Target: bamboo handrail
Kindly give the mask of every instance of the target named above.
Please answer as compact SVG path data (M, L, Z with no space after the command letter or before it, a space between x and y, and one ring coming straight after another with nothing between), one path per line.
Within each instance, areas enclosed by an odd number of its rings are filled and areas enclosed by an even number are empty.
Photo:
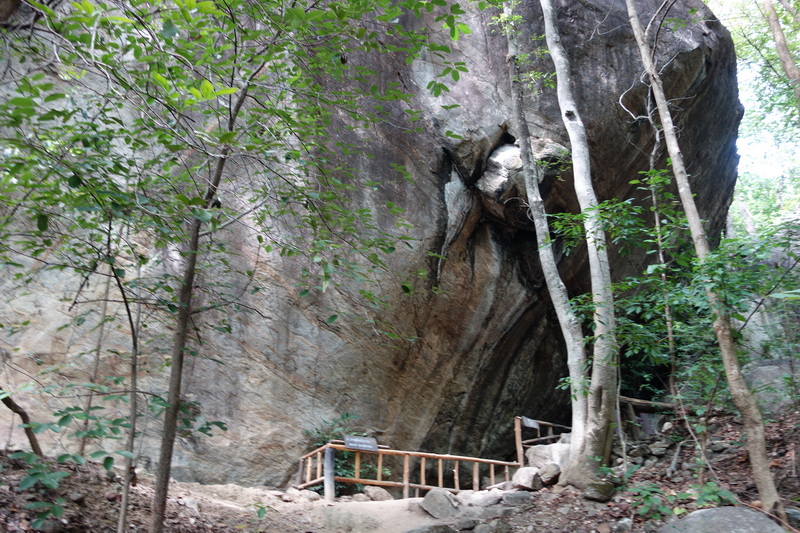
M324 481L322 469L322 458L326 449L354 452L354 477L334 476L334 480L340 482L392 487L402 487L404 499L409 497L410 489L429 490L437 487L426 483L426 469L427 459L437 460L438 469L438 487L452 492L460 492L459 462L472 462L472 490L480 490L480 481L479 476L481 464L489 465L489 478L492 485L495 481L495 465L503 466L506 482L510 479L509 467L520 467L519 463L457 455L397 450L382 446L376 451L347 449L341 441L332 441L300 457L299 476L296 488L301 489L320 484ZM403 477L401 482L384 480L382 470L385 456L399 456L403 458ZM378 468L375 479L361 477L362 454L377 455ZM444 487L444 461L454 461L453 474L454 488ZM410 461L411 457L420 459L420 483L411 482ZM312 472L317 475L312 479ZM314 460L317 464L314 470ZM305 479L301 478L305 472Z

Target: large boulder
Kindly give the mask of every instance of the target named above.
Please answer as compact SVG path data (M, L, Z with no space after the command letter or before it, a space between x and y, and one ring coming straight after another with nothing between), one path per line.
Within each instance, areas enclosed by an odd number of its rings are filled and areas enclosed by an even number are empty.
M493 14L471 11L464 17L472 31L455 42L441 36L454 51L447 61L463 61L469 70L449 91L435 97L424 89L436 77L435 57L350 57L350 65L375 69L383 84L395 83L412 96L407 103L383 103L390 119L366 131L348 129L348 116L333 117L333 142L359 146L373 157L340 161L354 175L384 182L379 186L356 185L350 194L358 206L378 212L378 229L395 234L397 220L384 209L388 201L407 210L402 217L413 223L413 247L394 252L385 273L370 287L344 281L324 292L301 297L296 286L310 259L258 251L258 234L243 224L227 226L214 237L236 253L229 258L234 269L253 272L252 279L223 279L239 296L238 306L251 312L209 311L211 319L228 319L230 334L203 333L203 344L185 367L184 388L198 422L222 420L229 430L212 438L188 432L179 437L174 452L173 477L191 482L284 485L293 480L299 458L311 445L306 434L344 412L358 414L361 428L397 448L502 458L513 454L513 416L524 413L546 420L568 423L569 392L554 386L567 374L563 341L540 270L534 234L525 214L525 198L515 179L514 143L519 135L510 108L506 39L490 22ZM600 199L636 197L639 193L630 181L647 168L653 134L643 119L649 96L622 0L557 0L556 9L574 74L575 90L592 151L593 179ZM671 9L669 18L689 21L660 32L658 53L669 98L681 103L676 119L702 217L713 237L722 228L736 176L736 130L741 111L737 98L734 52L730 36L700 0L679 0ZM14 371L3 385L13 391L44 368L52 370L40 380L85 382L92 373L98 321L94 313L74 322L70 305L83 280L64 271L49 271L20 289L9 276L0 280L0 323L14 326L0 333ZM554 90L544 85L526 95L526 112L539 157L554 164L541 182L547 208L552 213L578 211L565 151L569 148ZM151 394L164 394L170 322L153 319L143 334L141 389ZM544 30L537 2L521 3L522 35L534 71L552 72L549 56L537 53ZM127 326L121 322L105 334L100 375L125 375L129 342ZM585 254L581 247L566 254L560 241L553 244L570 295L585 293L589 287ZM146 433L137 443L138 465L153 468L158 456L159 423L149 418L140 426ZM73 403L58 397L16 396L40 420ZM645 254L623 258L612 251L612 269L619 277L643 270ZM407 21L409 27L442 34L433 12ZM398 128L409 107L422 112L418 133ZM360 290L370 290L390 305L375 309L358 298ZM89 284L81 294L88 302L103 299L103 284ZM646 20L660 5L661 0L638 0L637 6ZM391 178L393 165L403 165L412 181ZM14 428L11 446L25 445L24 433ZM10 412L0 411L5 428L11 425ZM235 181L221 195L237 196ZM334 312L342 318L335 322L325 320ZM66 439L50 449L71 445ZM120 311L112 301L109 313Z
M658 533L717 533L721 532L732 533L781 533L785 530L763 513L751 509L740 507L720 507L722 508L706 509L695 511L684 517L658 529Z

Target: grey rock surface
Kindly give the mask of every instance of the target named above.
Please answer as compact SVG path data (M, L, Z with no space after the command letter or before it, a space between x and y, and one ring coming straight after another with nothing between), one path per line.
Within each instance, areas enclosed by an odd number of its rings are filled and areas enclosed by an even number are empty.
M657 533L783 533L783 529L764 514L751 509L740 507L722 507L711 509L704 509L695 511L684 517L658 529Z
M428 513L435 518L440 519L450 518L456 514L460 506L458 499L451 493L445 489L434 488L427 493L420 503L421 507Z
M609 502L615 493L615 487L613 483L606 481L594 481L589 483L583 491L584 498L594 501L601 502Z
M540 468L538 473L541 480L544 485L550 485L555 484L558 480L561 473L561 469L559 465L555 463L549 463Z
M368 485L364 487L364 493L373 501L384 501L393 500L394 498L387 490L381 487L377 486Z
M531 493L527 491L518 491L516 492L508 492L504 493L503 498L503 502L507 505L514 507L520 506L529 505L533 503L534 499Z
M761 360L743 369L746 381L764 412L770 414L778 414L785 409L793 405L795 395L800 391L800 363L795 359L785 358L777 359Z
M539 490L543 488L544 484L539 474L539 469L532 467L522 467L515 472L512 478L512 483L515 488L526 490Z
M480 524L473 529L474 533L510 533L512 530L511 526L506 522L500 519L496 519L484 524Z

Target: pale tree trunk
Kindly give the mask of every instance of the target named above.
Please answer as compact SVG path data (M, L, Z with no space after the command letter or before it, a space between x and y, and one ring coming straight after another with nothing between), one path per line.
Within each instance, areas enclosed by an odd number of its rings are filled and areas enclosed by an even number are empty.
M589 261L594 311L594 337L591 378L589 390L586 433L582 446L570 458L570 463L565 474L566 482L581 487L597 477L598 458L605 462L610 454L613 431L613 419L618 396L614 305L609 261L599 205L591 180L590 158L587 135L575 102L569 61L558 31L557 18L550 0L540 0L544 17L547 46L555 66L557 82L557 94L562 118L570 140L575 191L583 215Z
M772 0L763 0L763 4L766 16L776 48L777 53L783 70L789 81L795 96L795 104L800 112L800 69L792 57L782 28L774 4Z
M534 224L538 247L538 253L548 291L555 310L566 346L570 385L572 416L571 448L582 445L585 433L587 406L587 391L584 385L587 359L581 324L570 304L567 290L559 274L550 236L550 230L539 185L542 168L534 161L530 140L531 136L524 110L524 88L520 78L520 68L517 59L518 50L515 31L509 28L507 32L509 72L514 117L517 124L524 180L529 207L528 214ZM513 10L506 4L506 14L510 16Z
M776 512L785 521L785 514L769 468L763 419L755 400L745 383L738 360L730 320L717 293L710 289L707 294L711 309L715 312L713 328L717 338L727 379L734 403L743 418L749 456L754 478L763 509L768 512ZM652 56L652 52L637 14L634 0L626 0L629 18L644 67L651 83L651 89L655 98L679 194L687 219L698 259L702 262L710 252L707 237L693 197L686 169L679 146L676 129L673 123L661 80Z

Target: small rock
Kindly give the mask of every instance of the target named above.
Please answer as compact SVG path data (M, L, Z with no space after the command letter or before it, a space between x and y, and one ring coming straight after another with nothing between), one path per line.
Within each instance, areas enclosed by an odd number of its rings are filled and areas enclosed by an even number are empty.
M647 444L643 444L636 446L632 447L628 454L631 457L644 457L652 454L650 448Z
M503 500L507 505L512 506L519 506L528 505L533 503L533 496L530 492L524 491L520 491L516 492L508 492L503 495Z
M287 489L287 491L281 495L281 500L285 502L293 502L298 499L300 495L300 491L294 487Z
M711 445L709 448L712 452L717 453L721 453L728 449L728 447L727 443L722 442L718 442Z
M539 496L539 499L544 502L548 502L558 498L558 494L552 493L553 492L542 491Z
M84 507L86 503L86 494L75 491L68 493L67 499L79 506Z
M512 530L508 523L504 521L499 519L495 519L488 523L478 525L473 529L474 533L511 533Z
M457 533L455 529L447 525L438 524L436 525L431 525L422 527L407 531L406 533Z
M368 485L364 489L364 493L373 501L388 501L394 499L392 495L385 489L381 487Z
M614 494L615 488L613 484L607 481L596 481L589 483L582 493L585 499L601 502L606 502L610 501Z
M595 527L595 529L596 533L612 533L612 530L610 525L606 523L602 523Z
M309 501L317 501L322 499L322 496L318 493L314 491L310 490L301 490L300 495L304 498Z
M198 513L200 512L199 504L197 500L193 498L178 498L177 503L180 505L185 506L193 510Z
M59 522L55 520L46 520L35 530L44 533L61 533L66 531L65 527Z
M368 495L362 493L358 493L353 495L351 501L356 502L367 502L371 501L371 500Z
M800 509L791 507L787 507L786 510L787 519L790 526L794 528L800 529Z
M669 445L663 442L658 442L653 444L650 448L651 448L651 453L656 457L663 457L667 453Z
M667 432L672 429L673 429L674 426L672 422L665 422L662 427L661 432L663 433Z
M472 530L478 525L478 521L474 519L459 519L455 524L455 528L460 531L468 530Z
M613 533L631 533L633 526L633 522L631 518L624 518L615 523L612 529Z
M423 509L435 518L449 518L456 514L459 504L457 498L450 492L440 488L434 488L427 493L420 504Z

